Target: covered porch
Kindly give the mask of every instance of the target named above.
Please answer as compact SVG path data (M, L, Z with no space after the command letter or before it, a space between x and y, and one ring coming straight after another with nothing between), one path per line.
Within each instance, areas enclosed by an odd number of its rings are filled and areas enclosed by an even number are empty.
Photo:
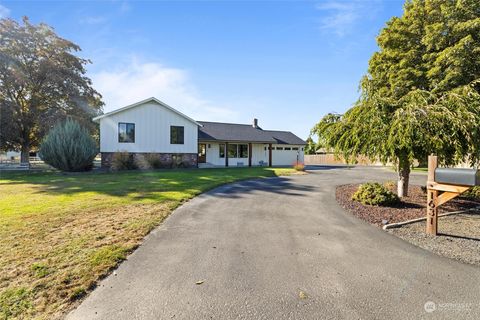
M220 142L204 141L199 141L198 148L198 167L242 167L246 166L250 167L255 166L272 166L272 144L270 143L247 142L225 141Z

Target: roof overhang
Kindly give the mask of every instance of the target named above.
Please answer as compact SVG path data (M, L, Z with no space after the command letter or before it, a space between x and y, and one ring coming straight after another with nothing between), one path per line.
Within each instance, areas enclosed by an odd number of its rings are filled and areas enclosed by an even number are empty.
M261 141L243 140L234 140L232 139L226 140L210 139L198 138L198 141L203 142L208 142L227 143L247 143L266 144L276 144L276 142L274 141Z

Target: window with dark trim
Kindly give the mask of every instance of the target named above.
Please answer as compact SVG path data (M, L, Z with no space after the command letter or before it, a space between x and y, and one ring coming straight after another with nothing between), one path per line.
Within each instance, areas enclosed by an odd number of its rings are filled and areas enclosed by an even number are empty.
M235 144L228 144L228 148L227 153L228 151L228 157L231 158L237 158L237 145Z
M219 158L225 158L225 144L219 144Z
M121 143L134 143L135 141L135 124L133 123L118 123L118 142Z
M184 144L184 127L182 126L171 126L170 135L170 143L173 144Z
M227 152L229 158L248 158L248 144L228 144L228 148ZM220 149L220 158L222 158L222 152ZM221 149L223 145L220 145Z
M238 147L238 152L239 158L248 158L248 145L246 144L239 144Z

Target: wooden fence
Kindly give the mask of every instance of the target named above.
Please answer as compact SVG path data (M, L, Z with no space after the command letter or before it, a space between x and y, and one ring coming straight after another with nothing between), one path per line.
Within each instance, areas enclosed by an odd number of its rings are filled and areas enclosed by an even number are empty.
M339 156L338 157L333 154L327 153L328 154L305 155L304 158L305 165L340 165L347 164L343 157ZM382 163L377 161L373 162L367 158L363 156L359 156L356 160L356 165L382 165Z

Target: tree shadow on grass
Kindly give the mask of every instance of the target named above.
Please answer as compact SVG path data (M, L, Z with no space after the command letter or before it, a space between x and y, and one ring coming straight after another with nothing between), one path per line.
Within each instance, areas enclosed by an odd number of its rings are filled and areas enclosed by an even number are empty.
M80 193L90 192L100 195L106 195L118 197L127 197L133 201L152 200L156 201L175 200L182 200L222 185L241 180L271 177L276 177L275 172L267 168L235 168L223 169L187 169L115 172L94 172L74 174L51 173L19 173L4 175L0 177L3 181L0 185L6 186L26 184L34 186L34 193L57 195L74 195ZM281 193L287 195L301 195L301 191L308 191L308 187L295 185L284 178L278 178L273 182L264 184L258 183L254 184L242 183L229 191L221 189L210 194L214 194L232 197L251 192L259 188L267 192Z

